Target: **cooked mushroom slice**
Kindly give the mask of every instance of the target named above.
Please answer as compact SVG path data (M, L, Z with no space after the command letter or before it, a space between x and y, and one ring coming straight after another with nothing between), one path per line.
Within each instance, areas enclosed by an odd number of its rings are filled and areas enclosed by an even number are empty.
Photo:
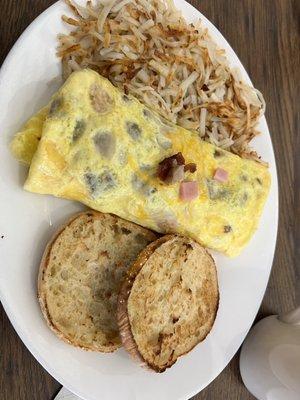
M83 119L76 121L76 124L74 128L73 135L72 140L73 138L73 142L76 142L83 134L86 128L86 124L85 120L81 120Z
M113 108L114 102L113 98L99 85L97 84L93 84L90 89L90 97L91 103L95 111L99 113L100 114L104 114L108 112Z
M88 189L93 197L96 197L112 189L116 186L116 177L111 171L107 170L100 174L96 174L89 172L87 172L84 176L84 180Z
M138 124L134 122L128 121L126 123L126 129L128 133L131 137L132 139L136 141L140 139L142 133L140 128Z
M62 106L63 102L63 98L61 97L57 97L52 101L49 112L49 116L52 116L57 113Z
M98 132L93 138L94 143L97 150L101 155L103 157L109 160L112 158L115 152L116 146L116 139L114 135L110 132Z

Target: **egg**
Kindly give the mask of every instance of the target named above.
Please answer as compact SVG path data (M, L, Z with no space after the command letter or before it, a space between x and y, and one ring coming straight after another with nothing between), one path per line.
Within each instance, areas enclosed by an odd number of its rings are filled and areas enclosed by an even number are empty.
M270 175L266 167L254 161L243 159L201 140L196 133L170 123L132 97L126 95L113 86L109 81L91 70L81 70L73 73L59 91L54 95L41 128L41 137L31 163L29 174L24 186L26 190L36 193L47 194L82 202L93 209L114 214L161 233L173 232L192 237L203 245L232 257L238 255L256 230L270 186ZM187 182L196 182L198 196L186 202L180 196L180 182L168 184L160 180L157 174L158 165L162 160L180 152L184 157L186 163L196 163L196 172L186 171L183 178Z
M24 164L30 164L33 156L37 148L42 134L42 130L43 124L48 114L49 109L50 108L46 106L28 120L21 129L14 137L11 143L10 148L12 153L15 158Z

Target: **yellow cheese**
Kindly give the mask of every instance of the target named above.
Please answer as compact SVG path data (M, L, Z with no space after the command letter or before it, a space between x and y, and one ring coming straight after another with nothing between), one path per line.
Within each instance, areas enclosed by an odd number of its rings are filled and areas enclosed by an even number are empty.
M159 232L175 232L192 237L207 247L220 251L230 256L236 256L249 240L256 229L270 187L270 176L267 168L253 161L243 159L200 140L197 134L167 122L133 98L123 94L106 79L89 70L74 72L53 98L48 115L42 127L42 136L32 161L25 189L32 192L48 194L79 201L99 211L112 213ZM182 153L188 163L192 162L197 164L197 173L186 173L185 180L197 180L200 196L191 202L181 201L179 197L179 183L168 185L160 181L155 174L160 161L178 152ZM217 167L227 171L229 175L228 181L221 183L213 179Z

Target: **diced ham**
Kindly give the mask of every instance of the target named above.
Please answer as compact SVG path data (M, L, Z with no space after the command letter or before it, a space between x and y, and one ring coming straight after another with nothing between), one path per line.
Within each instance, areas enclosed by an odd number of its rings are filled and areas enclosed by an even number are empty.
M221 168L217 168L214 175L214 179L222 183L226 182L228 179L228 172L225 170Z
M199 197L199 191L198 182L196 181L184 181L180 183L179 195L180 199L184 201L190 201L195 199Z

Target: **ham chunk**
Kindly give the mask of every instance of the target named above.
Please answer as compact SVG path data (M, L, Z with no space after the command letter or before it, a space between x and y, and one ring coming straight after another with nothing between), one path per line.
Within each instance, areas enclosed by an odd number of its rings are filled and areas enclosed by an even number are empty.
M198 182L196 181L185 181L180 183L179 196L181 200L186 201L191 201L199 197L199 191Z
M223 183L227 182L228 178L228 172L225 170L221 168L217 168L214 175L214 180L215 180L219 182Z

